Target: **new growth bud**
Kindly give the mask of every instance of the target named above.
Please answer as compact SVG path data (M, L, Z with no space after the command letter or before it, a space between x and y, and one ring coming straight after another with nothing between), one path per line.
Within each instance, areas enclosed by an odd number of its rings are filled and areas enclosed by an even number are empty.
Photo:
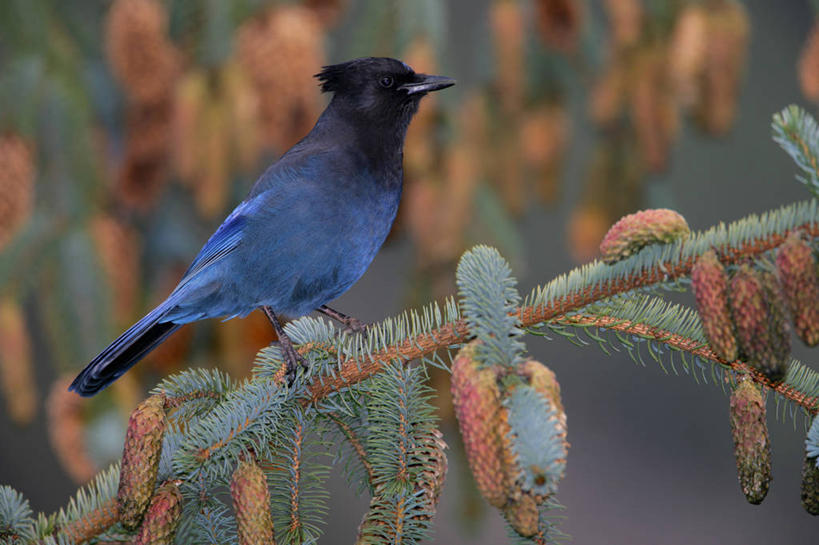
M166 417L164 409L164 399L160 396L154 395L142 402L131 414L125 439L117 498L121 523L128 529L133 529L138 526L153 494L156 481L163 436L166 425Z
M603 261L609 264L622 260L636 253L646 246L653 244L667 244L688 236L690 230L684 218L675 211L667 209L649 209L625 216L613 225L608 231L600 245L600 249Z
M749 378L743 377L732 393L730 401L730 422L740 486L749 503L760 504L767 494L771 479L771 459L765 406L760 389Z
M733 329L728 303L728 279L724 268L718 259L715 252L710 250L698 258L692 270L691 277L693 290L704 333L713 351L720 357L728 361L733 361L737 359L737 344Z
M819 345L819 278L817 280L816 263L811 246L796 233L792 233L780 247L776 259L777 273L792 319L795 330L799 337L809 346Z
M171 545L174 541L174 536L180 520L182 497L178 487L178 481L168 481L159 487L152 499L138 533L134 541L134 545Z
M270 495L266 478L262 470L253 459L240 461L232 476L230 488L238 529L238 541L240 545L269 544L275 545L273 524L270 508Z

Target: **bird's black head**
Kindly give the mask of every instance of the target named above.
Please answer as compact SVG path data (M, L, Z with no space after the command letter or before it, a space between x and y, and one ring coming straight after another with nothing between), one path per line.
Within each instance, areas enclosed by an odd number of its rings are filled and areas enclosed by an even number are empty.
M333 105L358 117L363 121L374 124L400 126L405 130L412 116L417 110L420 99L428 93L454 85L455 81L451 78L415 73L411 67L396 59L370 57L357 59L339 64L327 66L316 76L320 81L322 91L334 93Z

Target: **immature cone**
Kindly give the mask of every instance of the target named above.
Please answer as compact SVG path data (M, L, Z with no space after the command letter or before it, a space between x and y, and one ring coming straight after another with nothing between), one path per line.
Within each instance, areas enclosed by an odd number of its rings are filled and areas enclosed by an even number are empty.
M740 486L748 501L753 504L760 504L767 494L771 479L771 470L770 447L766 419L766 409L760 390L750 379L743 378L732 393L730 401L730 421Z
M667 209L650 209L631 214L622 218L609 229L600 245L603 262L611 264L631 256L650 244L667 244L688 236L690 230L684 218L675 211Z
M154 395L142 402L133 412L130 417L125 439L117 498L121 522L127 529L135 529L141 521L153 493L156 482L163 435L166 425L166 415L164 409L164 400L162 396Z
M770 365L771 371L766 373L771 379L777 381L784 378L790 361L791 347L791 334L786 301L782 288L775 274L767 271L759 274L765 293L768 310L768 328L770 337L772 361Z
M703 330L711 348L718 356L727 361L733 361L737 359L737 342L734 334L728 302L728 280L725 270L712 249L697 259L691 274L691 280L697 308L702 324Z
M180 520L182 496L178 487L178 481L168 481L158 488L155 495L150 499L150 504L134 541L134 545L171 545L174 541L174 537Z
M504 506L507 500L505 481L504 462L500 438L505 424L500 417L501 406L495 371L490 368L480 369L474 355L474 342L461 349L453 362L451 384L454 407L469 464L480 492L491 505L500 508Z
M708 20L706 10L700 3L688 3L682 10L675 23L671 38L667 65L668 75L672 82L678 100L682 105L687 107L695 104L699 98L699 87L702 80L701 76L707 60L708 48Z
M166 97L170 91L176 67L176 57L174 49L168 38L167 27L167 14L163 4L156 0L115 0L108 13L106 25L106 47L109 60L116 75L131 98L138 103L153 103Z
M10 298L0 299L0 350L0 381L9 417L16 423L22 425L30 423L36 414L38 397L33 364L30 338L22 307L18 302Z
M231 494L238 527L238 540L240 545L271 544L275 545L273 523L270 508L270 494L265 475L261 468L251 459L240 461L233 474L230 486Z
M790 349L786 326L781 310L782 301L777 296L770 280L756 273L748 264L740 267L731 280L730 295L729 300L738 343L740 357L747 360L750 365L764 374L773 381L779 381L784 377L787 367Z
M814 346L819 343L819 283L816 272L816 262L810 245L800 237L798 233L792 233L780 247L776 259L777 273L793 322L797 334L809 346Z
M34 180L35 174L32 154L30 149L23 139L14 134L0 135L0 251L11 240L30 217L34 203Z
M815 516L819 514L819 469L816 464L818 458L814 457L810 457L806 454L803 462L801 488L801 503L804 509L810 514Z

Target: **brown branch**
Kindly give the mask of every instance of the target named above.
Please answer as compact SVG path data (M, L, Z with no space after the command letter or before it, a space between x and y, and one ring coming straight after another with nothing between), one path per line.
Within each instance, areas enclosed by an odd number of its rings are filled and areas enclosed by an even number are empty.
M327 413L327 416L333 420L345 436L359 457L360 460L367 473L368 479L370 486L374 486L374 471L367 457L366 452L358 437L350 426L332 413Z
M60 531L76 543L80 543L89 540L105 531L108 528L118 522L119 518L117 499L114 497L105 502L98 508L88 513L81 518L63 527Z
M736 371L750 374L754 381L777 392L784 397L802 406L807 410L814 414L819 410L819 398L808 396L783 383L775 383L763 374L752 368L746 363L739 360L733 361L726 360L718 356L706 345L693 339L672 333L666 330L644 324L607 316L583 315L576 315L562 318L556 321L569 325L589 326L600 327L632 334L657 341L699 357L719 363Z

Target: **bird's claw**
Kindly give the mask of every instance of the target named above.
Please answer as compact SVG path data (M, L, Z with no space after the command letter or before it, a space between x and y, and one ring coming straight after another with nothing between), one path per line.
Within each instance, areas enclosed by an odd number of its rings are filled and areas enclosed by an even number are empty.
M343 331L352 334L358 333L361 334L366 334L370 324L356 318L351 317L343 324L344 326Z

